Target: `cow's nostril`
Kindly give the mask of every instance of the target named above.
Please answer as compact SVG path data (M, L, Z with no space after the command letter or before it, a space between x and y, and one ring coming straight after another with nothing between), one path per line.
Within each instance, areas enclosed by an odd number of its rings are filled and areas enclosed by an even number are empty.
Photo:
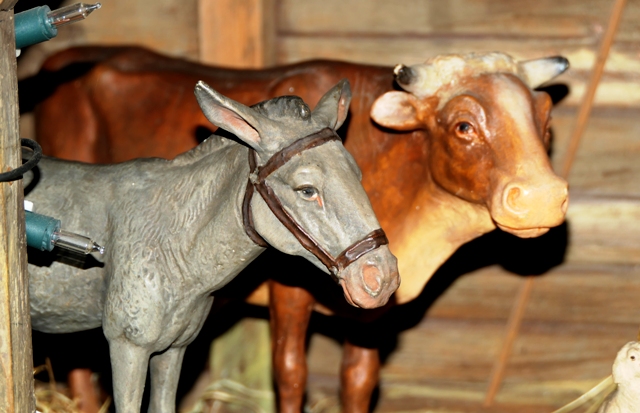
M562 203L561 208L562 214L566 214L568 207L569 199L567 196Z
M506 203L508 208L514 212L519 212L519 209L517 205L518 200L520 197L522 192L520 188L516 186L508 189L506 199Z
M381 275L380 271L376 265L365 264L362 273L365 286L369 293L371 295L375 297L380 293L382 286L380 280Z

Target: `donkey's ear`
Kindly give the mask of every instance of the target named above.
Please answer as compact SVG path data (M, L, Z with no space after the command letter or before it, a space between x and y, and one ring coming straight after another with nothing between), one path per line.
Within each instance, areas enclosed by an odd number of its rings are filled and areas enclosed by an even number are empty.
M409 93L401 91L391 91L384 94L376 99L371 109L370 114L371 118L378 124L384 127L395 130L405 131L417 129L420 125L418 113L419 101L415 96Z
M232 133L254 149L259 150L261 145L260 128L260 123L262 116L249 107L225 97L216 91L203 81L199 81L196 85L195 90L196 97L201 109L209 121L215 125Z
M312 116L322 122L326 123L327 126L335 130L339 128L344 122L348 114L348 109L352 97L349 80L343 78L339 83L330 90L321 98L313 112Z

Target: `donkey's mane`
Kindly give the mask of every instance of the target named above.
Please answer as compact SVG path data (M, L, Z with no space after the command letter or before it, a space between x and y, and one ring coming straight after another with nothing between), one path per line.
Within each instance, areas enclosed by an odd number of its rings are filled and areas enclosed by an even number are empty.
M285 117L290 118L307 119L311 116L311 111L306 103L299 96L281 96L260 102L252 106L251 107L262 115L272 119L284 118Z

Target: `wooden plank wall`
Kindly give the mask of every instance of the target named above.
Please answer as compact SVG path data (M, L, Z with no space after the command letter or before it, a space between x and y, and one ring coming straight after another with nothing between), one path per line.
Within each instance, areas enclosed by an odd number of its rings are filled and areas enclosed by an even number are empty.
M319 2L280 0L278 4L278 62L282 63L320 57L393 65L397 63L417 63L432 55L443 53L477 51L503 51L524 59L559 53L570 59L573 70L561 79L570 85L572 91L567 103L576 104L584 88L588 73L594 61L595 46L603 30L612 2L608 0L543 0L534 2L523 0L457 0L442 2L437 1L409 0L395 3L382 0L330 0ZM640 103L640 86L633 83L640 74L640 58L636 49L639 33L637 21L640 13L640 2L633 0L629 4L607 67L607 72L597 98L598 104L625 105Z
M199 33L199 53L200 61L207 64L241 68L261 68L273 65L275 61L275 5L274 0L200 0L198 9Z
M469 411L504 412L548 412L578 396L608 374L617 349L635 337L638 329L637 281L640 258L640 185L640 165L637 161L640 151L640 48L640 0L629 0L595 100L595 107L570 177L572 199L566 227L538 241L508 240L518 249L534 248L536 242L553 244L560 231L568 231L569 240L564 263L544 273L535 281L532 297L494 407L482 408L489 376L503 342L506 322L523 280L498 264L461 276L429 306L422 321L399 336L398 343L385 362L377 412ZM576 115L613 2L609 0L524 1L520 0L472 0L387 2L383 0L330 0L319 2L280 0L277 4L277 62L286 63L319 57L387 65L416 63L438 53L500 50L522 59L561 54L570 59L571 69L554 82L566 86L565 96L554 110L552 160L558 168L575 122ZM320 411L329 411L336 406L339 349L332 339L314 335L310 352L312 375L310 401ZM437 281L427 288L439 289ZM484 242L500 241L495 237ZM441 271L440 281L447 271Z
M116 45L140 45L173 55L196 60L199 54L198 15L198 0L134 0L101 0L102 8L95 12L85 21L61 28L57 37L51 40L29 48L19 60L19 77L23 78L35 74L46 57L53 53L74 45L93 44ZM64 0L59 7L77 3L75 0Z
M416 63L439 53L500 50L521 59L560 54L570 59L571 69L554 82L567 86L568 92L554 111L554 133L553 164L559 166L575 122L576 107L581 100L613 2L609 0L543 0L534 2L525 0L455 0L449 1L409 0L398 2L379 0L329 0L320 2L287 0L276 0L276 62L286 63L315 58L328 58L387 65ZM640 245L633 241L639 232L634 219L639 214L635 200L640 194L640 188L635 178L640 176L640 163L636 162L640 149L637 118L640 107L640 55L637 51L640 44L640 0L629 0L595 99L595 107L570 177L574 202L569 214L577 225L573 226L576 236L567 253L570 258L599 262L637 262L640 258ZM619 234L621 222L632 235ZM596 223L591 212L597 205L599 210ZM605 206L600 200L603 196L608 199ZM607 216L607 226L602 220Z

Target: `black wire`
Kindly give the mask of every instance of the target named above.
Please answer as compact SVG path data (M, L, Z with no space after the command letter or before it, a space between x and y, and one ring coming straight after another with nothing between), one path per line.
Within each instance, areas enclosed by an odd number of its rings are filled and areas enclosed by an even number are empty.
M0 182L5 182L14 181L22 178L22 175L36 166L36 165L42 157L42 150L40 146L36 141L29 139L21 138L21 146L25 146L30 148L33 150L33 154L29 160L21 166L13 170L4 173L0 173Z

